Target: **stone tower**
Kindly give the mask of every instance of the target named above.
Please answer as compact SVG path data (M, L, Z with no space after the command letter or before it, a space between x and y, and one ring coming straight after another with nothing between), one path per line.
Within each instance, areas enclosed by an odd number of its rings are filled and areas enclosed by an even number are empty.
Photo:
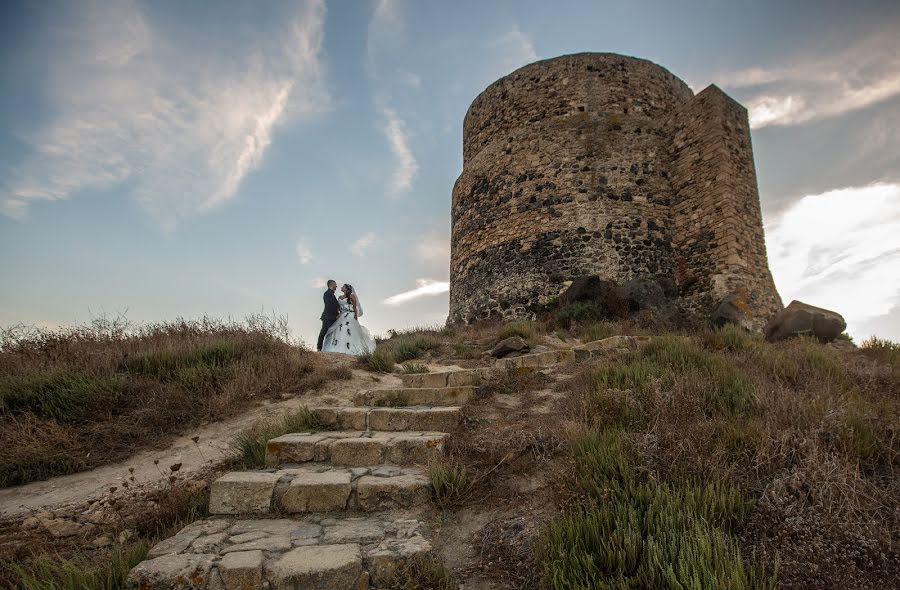
M493 317L526 317L561 291L563 282L577 276L593 274L619 282L640 277L668 279L676 285L682 307L706 314L727 297L742 310L747 327L758 329L782 307L768 267L746 109L712 85L695 96L687 85L665 69L648 61L614 54L584 53L532 63L493 83L474 100L464 120L464 168L453 189L450 308L450 321L462 322Z

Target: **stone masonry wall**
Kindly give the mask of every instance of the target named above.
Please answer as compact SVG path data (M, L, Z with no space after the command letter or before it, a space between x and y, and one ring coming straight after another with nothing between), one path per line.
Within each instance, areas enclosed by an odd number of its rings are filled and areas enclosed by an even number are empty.
M677 129L685 146L696 145L692 135L707 100L697 101L684 83L664 69L648 61L611 54L579 54L533 63L495 82L474 100L464 121L464 169L454 187L452 209L450 320L463 322L491 317L527 317L559 291L564 280L590 273L618 281L647 276L677 280L691 288L691 305L708 305L708 300L698 296L717 274L727 275L718 262L685 262L685 256L705 246L690 236L703 231L673 223L673 206L679 197L684 204L706 202L692 195L689 181L693 147L679 152L673 146L673 130ZM702 286L695 276L703 273ZM707 191L714 201L718 193Z
M710 86L680 108L669 121L672 135L672 156L671 167L675 196L672 204L673 252L676 282L688 307L704 311L717 304L726 294L734 294L753 328L761 329L767 319L783 308L768 267L747 111L715 86Z

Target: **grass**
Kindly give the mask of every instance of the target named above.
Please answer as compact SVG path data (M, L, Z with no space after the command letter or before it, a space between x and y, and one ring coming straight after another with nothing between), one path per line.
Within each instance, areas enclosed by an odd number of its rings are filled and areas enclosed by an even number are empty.
M156 445L203 422L225 419L264 399L313 390L330 379L347 377L324 366L314 354L290 341L285 319L253 315L243 322L219 321L207 318L136 326L121 320L99 319L90 325L53 331L32 329L20 326L0 331L0 445L5 450L0 461L0 486L9 486L84 470L124 459L149 445Z
M385 347L379 346L373 351L367 352L357 357L357 362L362 369L380 373L390 373L395 370L396 360L391 350Z
M125 581L130 570L144 559L149 549L158 542L170 537L190 523L208 516L208 494L206 490L196 491L192 488L170 485L157 495L155 503L149 507L133 506L134 514L128 517L130 525L137 535L123 544L115 544L109 549L84 548L70 539L60 541L55 548L26 549L14 557L7 554L0 561L0 586L12 590L123 590L126 586Z
M892 341L873 336L861 343L860 348L866 355L876 358L895 367L900 366L900 344Z
M445 508L460 505L466 500L472 483L468 475L465 467L456 463L444 462L439 462L431 465L429 469L429 475L432 485L434 500L440 507Z
M611 389L632 390L646 396L657 390L671 390L677 387L690 389L702 397L707 413L734 416L749 414L753 407L752 383L744 372L727 359L705 350L687 339L675 337L663 337L655 339L621 362L598 368L593 375L594 383L600 391Z
M402 391L398 392L389 392L382 398L375 402L375 406L382 407L404 407L409 406L410 397L408 393Z
M515 336L521 337L526 340L531 340L542 332L542 326L537 322L525 320L518 320L507 323L503 325L498 334L496 339L501 340Z
M408 559L395 571L388 584L387 590L454 590L459 587L456 581L440 560L430 553Z
M257 469L265 467L265 453L268 440L290 433L303 432L313 432L326 429L320 420L305 406L296 411L277 418L261 420L248 429L241 432L236 435L231 447L237 461L242 469Z
M407 362L402 365L401 372L403 374L423 374L431 372L426 365L421 363Z
M620 429L607 429L583 435L573 443L575 471L588 500L548 525L542 544L545 580L550 588L562 590L586 588L609 589L645 588L733 588L764 589L776 587L775 577L744 561L737 542L728 531L747 516L752 506L736 488L725 484L688 482L673 484L641 477L638 454Z

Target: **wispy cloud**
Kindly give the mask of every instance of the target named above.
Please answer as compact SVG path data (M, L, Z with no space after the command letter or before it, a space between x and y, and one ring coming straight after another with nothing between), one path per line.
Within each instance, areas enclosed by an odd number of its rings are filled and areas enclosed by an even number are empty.
M306 0L278 32L253 39L248 46L224 46L220 39L193 40L191 46L158 30L135 2L95 2L84 5L78 19L67 29L47 33L47 43L57 50L48 70L46 86L54 114L45 126L24 132L32 153L0 187L0 205L5 214L21 218L32 201L66 199L83 190L111 187L127 181L128 192L167 228L174 227L181 218L217 207L233 197L245 176L258 166L272 140L274 129L280 124L327 109L330 100L324 87L321 54L325 8L322 0Z
M881 183L863 187L851 187L803 197L776 219L766 224L767 248L771 268L777 285L786 302L795 299L835 310L845 316L851 333L863 322L887 314L900 296L900 202L900 184Z
M400 119L396 112L390 109L384 109L384 115L386 120L383 131L388 141L390 149L395 161L395 165L388 193L394 196L411 189L413 180L418 170L418 165L409 145L409 139L404 121Z
M892 29L868 36L865 40L829 55L817 54L814 58L800 59L788 66L775 68L755 67L720 77L718 81L721 85L743 90L752 128L759 128L775 125L792 125L827 117L836 116L869 106L900 95L900 36Z
M522 31L517 26L498 36L495 41L490 43L489 47L499 52L500 60L498 64L506 74L538 59L536 51L531 37Z
M304 265L308 264L312 261L314 257L312 251L307 244L306 240L302 240L297 243L296 248L296 254L300 263Z
M377 238L374 232L368 232L355 241L353 243L350 247L351 253L357 256L363 256L367 250L376 243Z
M444 232L436 230L430 232L419 236L416 245L416 254L419 260L426 263L445 270L449 269L450 255L450 237Z
M323 289L327 287L327 278L318 277L311 279L310 284L312 288Z
M420 298L440 295L449 292L449 282L443 281L436 281L429 279L421 278L416 280L418 287L412 290L396 294L384 300L384 304L394 306L402 304Z

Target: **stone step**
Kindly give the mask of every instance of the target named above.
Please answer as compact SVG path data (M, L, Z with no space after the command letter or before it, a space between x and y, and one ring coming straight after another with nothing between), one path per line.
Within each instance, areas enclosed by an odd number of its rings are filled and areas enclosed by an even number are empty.
M268 441L266 451L266 464L270 467L278 467L286 464L316 461L329 462L335 465L358 467L378 465L385 463L397 465L424 465L440 458L447 433L408 431L403 432L363 431L326 431L315 433L302 433L288 434Z
M311 412L326 426L349 430L410 431L449 431L454 429L460 419L460 407L426 407L326 407L310 408Z
M146 559L131 570L127 579L128 588L159 590L176 588L261 590L268 589L340 590L388 587L395 572L409 559L427 554L431 549L423 523L401 514L384 514L360 518L325 518L313 515L301 518L248 520L238 518L216 517L191 523L175 535L151 548Z
M278 470L238 472L228 473L213 482L210 492L210 513L216 515L261 515L275 513L290 514L350 510L371 511L418 506L429 502L431 495L431 482L421 469L388 465L352 468L321 464L307 464Z
M401 377L404 387L409 388L440 388L466 386L478 386L489 377L495 371L491 368L479 368L477 369L450 371L431 373L402 375Z
M572 348L577 360L586 360L591 358L633 350L637 349L640 345L645 344L652 339L648 336L626 336L618 335L603 339L586 343L580 346Z
M476 387L468 386L458 386L456 387L403 388L389 389L375 389L359 392L354 398L354 403L359 406L397 407L404 406L461 406L468 402L474 395Z
M572 350L568 349L554 350L508 358L499 359L495 362L497 367L503 369L529 369L547 367L557 364L575 360L576 356Z

